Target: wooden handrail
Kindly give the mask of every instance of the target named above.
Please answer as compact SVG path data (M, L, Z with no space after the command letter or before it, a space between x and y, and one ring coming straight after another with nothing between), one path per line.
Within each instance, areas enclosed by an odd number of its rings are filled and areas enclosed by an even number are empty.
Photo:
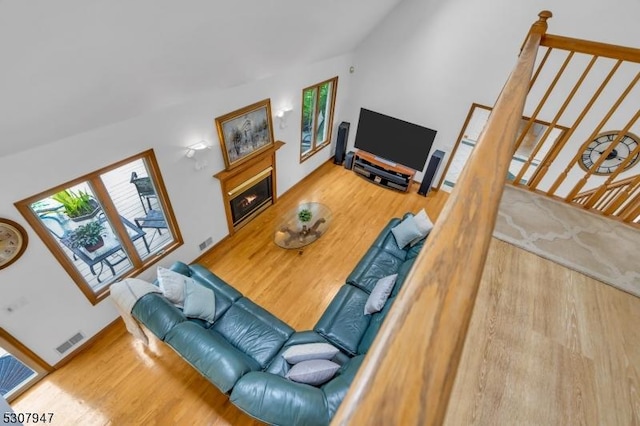
M437 222L365 359L333 421L333 425L439 425L443 423L484 266L507 173L540 41L547 28L546 22L552 13L544 11L539 14L540 19L532 26L515 68L504 86L483 133L467 163Z
M580 193L575 196L573 200L574 201L588 197L594 194L602 188L604 188L603 192L607 192L613 189L623 186L627 186L631 184L638 176L632 176L630 177L616 182L610 183L606 183L600 187L588 190Z
M552 48L580 53L625 61L640 63L640 50L635 48L626 47L603 43L548 34L544 34L540 45Z
M640 175L636 175L634 179L629 184L622 188L615 194L615 198L609 203L604 211L605 214L610 215L614 215L618 209L626 203L626 206L618 214L623 217L623 221L630 222L634 222L638 215L625 219L627 213L631 211L631 206L640 204Z

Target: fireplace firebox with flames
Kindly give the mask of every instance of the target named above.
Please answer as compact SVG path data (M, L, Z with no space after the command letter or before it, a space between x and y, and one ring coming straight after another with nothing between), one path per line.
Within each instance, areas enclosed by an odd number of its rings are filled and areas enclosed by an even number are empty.
M272 177L271 170L268 169L243 183L229 192L229 203L233 225L235 227L240 227L246 221L272 204L273 200L272 187Z

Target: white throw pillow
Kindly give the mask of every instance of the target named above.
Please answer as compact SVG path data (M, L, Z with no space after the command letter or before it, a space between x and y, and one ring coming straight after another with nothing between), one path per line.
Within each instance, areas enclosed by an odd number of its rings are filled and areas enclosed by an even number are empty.
M206 321L209 323L213 323L215 316L215 293L211 289L195 282L186 282L185 287L185 292L184 307L183 311L184 315L190 318L198 318Z
M321 360L315 359L317 360L309 360L300 362L294 365L288 372L285 377L290 380L301 383L317 386L326 382L333 377L340 367L341 366L331 361L322 359Z
M383 308L390 295L397 278L398 274L393 274L379 279L367 300L364 309L364 314L366 315L378 312Z
M315 359L331 359L340 351L330 344L321 342L317 343L300 344L289 347L282 355L287 362L291 364L296 364L300 362Z
M434 225L424 209L423 209L414 216L414 220L419 230L424 237L430 232Z
M157 276L160 288L166 298L176 306L182 308L184 304L185 294L185 283L190 282L195 283L194 279L165 268L160 266L157 269Z
M423 209L415 215L414 218L415 223L421 235L410 242L411 247L412 246L418 243L422 239L428 235L432 229L434 225L424 209Z
M397 245L402 249L412 241L422 236L422 235L413 217L414 216L407 216L403 221L393 228L391 230L395 238Z

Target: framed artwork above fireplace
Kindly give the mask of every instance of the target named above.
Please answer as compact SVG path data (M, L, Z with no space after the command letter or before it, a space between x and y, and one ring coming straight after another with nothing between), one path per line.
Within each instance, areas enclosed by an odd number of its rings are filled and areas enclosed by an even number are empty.
M228 170L238 166L273 146L274 142L270 103L270 99L266 99L216 118L215 121L220 141L226 168Z

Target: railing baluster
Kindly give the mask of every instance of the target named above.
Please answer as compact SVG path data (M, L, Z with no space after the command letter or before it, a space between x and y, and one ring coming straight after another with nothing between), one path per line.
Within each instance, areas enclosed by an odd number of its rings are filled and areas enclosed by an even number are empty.
M620 142L625 135L640 117L640 108L623 129L619 132L617 136L599 157L569 193L566 197L565 200L570 202L579 192L584 186L589 178L593 173L593 171L598 169ZM592 136L589 140L593 140ZM640 78L640 73L638 75Z
M567 97L551 122L547 127L547 129L532 151L526 163L522 167L518 175L513 181L517 183L520 182L535 157L546 141L549 135L556 125L571 102L594 65L598 58L597 56L593 56L591 60L583 72Z

